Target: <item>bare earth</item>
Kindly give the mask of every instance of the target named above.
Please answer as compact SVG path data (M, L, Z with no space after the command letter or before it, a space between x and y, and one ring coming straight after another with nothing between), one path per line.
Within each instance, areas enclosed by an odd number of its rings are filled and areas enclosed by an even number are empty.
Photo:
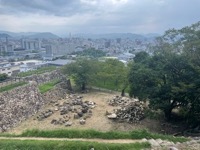
M39 113L21 123L21 124L9 131L7 132L11 133L15 133L18 134L28 129L39 129L43 130L64 129L94 129L98 131L113 131L111 130L117 131L115 130L122 131L127 131L136 129L140 129L147 128L151 131L161 132L163 130L159 122L154 120L145 119L143 120L139 123L134 124L122 123L116 122L108 119L106 115L105 116L106 111L113 112L111 111L117 107L110 106L107 104L108 100L112 98L115 95L120 95L120 93L116 92L112 92L112 93L96 91L91 91L91 92L84 94L78 94L83 96L83 101L92 101L96 103L98 105L92 110L93 114L92 117L87 119L85 125L80 125L79 120L80 119L73 119L73 117L71 117L70 121L74 122L73 123L71 127L66 127L63 125L55 125L51 124L52 119L57 119L63 117L58 113L60 112L56 112L51 116L47 118L42 121L37 121L36 117ZM55 108L50 104L49 105L44 107L43 110ZM58 100L58 103L62 103L67 100L66 99L64 100Z

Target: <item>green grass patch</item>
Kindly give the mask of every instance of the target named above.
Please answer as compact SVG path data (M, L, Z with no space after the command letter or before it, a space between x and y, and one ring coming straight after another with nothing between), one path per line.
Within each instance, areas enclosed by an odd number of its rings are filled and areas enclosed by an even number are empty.
M39 89L42 94L52 89L52 87L53 89L55 85L61 82L61 80L60 79L56 79L50 82L46 83L45 83L39 86Z
M146 130L136 130L128 132L119 132L115 131L103 132L92 130L68 130L64 129L58 130L42 130L44 131L35 129L33 130L28 130L19 135L21 137L37 137L56 138L86 138L90 139L94 138L105 139L142 139L144 138L149 139L153 138L154 139L160 139L167 140L175 142L184 142L188 140L187 138L180 137L176 137L169 135L165 135L153 133L151 133Z
M92 83L92 87L93 86L106 89L115 91L119 91L120 89L117 88L115 84L114 86L114 83L110 82L103 83L102 81L94 81L96 82Z
M43 130L44 131L40 130L34 129L36 130L28 130L22 133L21 137L47 137L51 138L55 137L64 138L87 138L91 139L92 138L109 139L131 139L131 137L129 133L127 132L117 132L113 131L107 132L101 132L93 130L51 130L47 131Z
M26 82L19 82L11 84L10 84L6 86L0 88L0 92L3 92L11 90L17 87L22 86L28 83Z
M122 90L123 85L121 84L120 83L117 87L113 82L114 81L108 81L105 83L100 80L96 81L93 81L95 82L91 83L92 86L105 89L116 91L121 92ZM129 88L128 86L125 90L125 93L128 93L129 92Z
M18 74L19 77L23 77L30 76L36 74L42 74L46 72L50 72L57 69L56 68L55 66L50 66L48 67L43 67L39 68L36 70L26 72L22 72Z
M64 150L62 149L71 150L89 150L92 148L94 148L96 150L133 150L139 150L147 148L150 148L150 144L148 143L140 143L122 144L110 144L104 143L90 142L72 141L54 141L48 140L49 141L24 140L1 140L0 143L0 149L13 150L48 150Z

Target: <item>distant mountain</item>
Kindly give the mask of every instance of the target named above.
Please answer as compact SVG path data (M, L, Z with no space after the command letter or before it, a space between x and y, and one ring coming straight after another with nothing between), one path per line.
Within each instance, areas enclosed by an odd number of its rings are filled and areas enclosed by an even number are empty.
M14 38L23 38L21 37L26 38L58 38L60 37L50 32L20 32L18 33L6 31L0 31L0 34L6 34L13 37Z
M5 33L0 33L0 38L7 38L5 37L10 38L11 36Z
M155 33L143 35L139 34L127 33L109 33L107 34L76 34L72 36L76 37L89 38L95 39L104 38L109 39L113 39L120 38L124 39L128 38L131 39L135 40L133 39L143 40L151 38L154 38L160 35L156 34L153 34Z
M153 38L161 36L160 34L156 33L151 33L143 35L148 38Z
M47 38L45 39L49 38L51 39L54 38L58 38L60 37L52 33L48 32L43 32L45 33L37 33L27 36L30 38Z

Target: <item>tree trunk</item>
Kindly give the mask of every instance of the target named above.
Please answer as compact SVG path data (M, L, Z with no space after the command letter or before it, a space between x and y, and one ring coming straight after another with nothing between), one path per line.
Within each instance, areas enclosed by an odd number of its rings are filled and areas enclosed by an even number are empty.
M70 91L72 91L71 80L69 79L65 82L67 82L67 89Z
M121 92L121 95L122 97L125 96L125 88L123 88Z
M81 90L84 91L85 91L85 83L82 83Z
M121 92L121 95L122 97L125 96L125 89L126 89L128 85L129 84L125 83Z
M171 113L173 108L171 107L167 108L164 110L165 117L167 120L168 121L172 120L171 119Z

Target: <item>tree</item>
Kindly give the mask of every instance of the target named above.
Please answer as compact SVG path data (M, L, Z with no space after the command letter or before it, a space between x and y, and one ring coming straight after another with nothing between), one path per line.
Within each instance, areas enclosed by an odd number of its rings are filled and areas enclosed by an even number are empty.
M0 81L3 81L7 79L8 77L8 75L4 73L2 74L0 74Z
M123 63L118 60L114 59L109 59L104 62L98 62L99 66L100 64L99 70L95 76L95 79L99 81L102 81L104 85L104 87L107 83L112 85L115 89L116 90L120 89L121 91L121 95L124 96L125 90L128 86L128 82L127 78L128 70L129 67L124 65Z
M164 111L166 118L170 119L172 109L178 107L186 110L185 112L187 121L194 124L200 124L200 61L200 21L190 26L185 27L179 30L173 29L167 30L163 36L157 38L154 44L149 46L149 50L153 55L147 60L144 54L136 55L135 62L132 67L129 76L129 81L131 85L130 95L138 96L142 99L149 99L151 107L155 109L160 109Z
M173 109L179 106L184 106L188 104L188 96L189 96L187 92L188 88L192 87L193 75L197 75L193 67L192 67L184 56L175 53L169 49L168 51L160 51L159 53L155 53L153 56L149 58L145 56L143 61L135 62L132 67L129 75L130 89L130 96L136 96L142 100L149 99L150 103L150 107L154 109L161 109L165 114L165 116L169 121L171 117L171 113Z
M75 62L67 65L63 68L63 72L72 77L75 82L75 84L79 87L80 87L81 90L85 90L87 85L92 82L91 81L93 76L93 73L94 75L96 69L95 66L96 63L94 61L85 59L80 59L82 60L78 60Z

